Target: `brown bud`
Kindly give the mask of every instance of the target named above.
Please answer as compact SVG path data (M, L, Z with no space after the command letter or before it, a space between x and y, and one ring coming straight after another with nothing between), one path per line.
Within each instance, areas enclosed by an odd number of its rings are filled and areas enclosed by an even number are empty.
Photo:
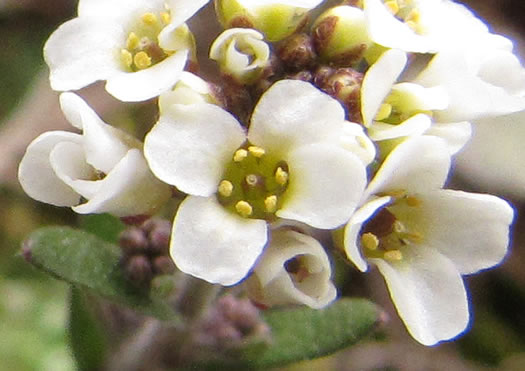
M296 71L310 68L314 65L317 57L312 38L308 35L304 33L300 33L291 36L283 41L277 48L277 54L283 63L286 69L293 71Z
M155 274L163 275L164 274L172 274L175 270L175 266L172 260L169 256L163 255L162 256L158 256L154 258L153 259L153 270Z
M136 227L132 227L125 230L120 234L119 241L119 245L123 250L127 254L131 254L142 251L146 250L148 246L148 241L146 236L142 229Z
M153 276L152 268L149 260L146 256L142 255L134 255L125 261L124 266L126 276L131 282L137 286L142 286L146 285L150 283Z

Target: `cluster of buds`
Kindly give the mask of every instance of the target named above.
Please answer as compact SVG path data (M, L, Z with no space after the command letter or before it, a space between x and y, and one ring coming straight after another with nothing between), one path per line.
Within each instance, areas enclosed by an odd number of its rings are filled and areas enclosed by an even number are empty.
M431 345L458 336L468 325L470 309L462 277L499 264L507 252L514 211L505 200L489 195L445 189L455 153L461 150L475 129L475 120L525 110L525 70L512 52L511 41L492 32L465 7L448 0L377 0L345 1L333 7L320 0L214 0L216 18L224 28L209 47L209 56L217 65L213 84L198 74L197 48L208 47L193 36L186 22L201 15L200 8L213 5L209 0L134 0L130 2L79 0L78 17L65 23L53 33L43 49L53 89L62 91L78 89L98 80L106 80L106 90L121 101L144 101L158 96L159 119L141 142L102 122L80 97L67 92L60 95L65 116L83 135L60 132L45 133L30 145L20 165L19 180L32 198L60 206L72 206L77 213L111 213L123 218L154 213L175 191L186 198L178 204L169 241L169 257L183 273L223 286L242 284L248 296L262 306L295 305L323 308L338 297L332 278L331 254L336 250L363 272L375 265L384 277L399 314L411 335L422 344ZM167 234L147 225L127 231L120 240L125 252L122 263L131 279L148 284L152 275L173 269L166 256ZM253 321L245 326L232 317L221 298L223 325L210 329L216 338L236 342L256 327ZM323 231L333 239L324 247L317 237Z

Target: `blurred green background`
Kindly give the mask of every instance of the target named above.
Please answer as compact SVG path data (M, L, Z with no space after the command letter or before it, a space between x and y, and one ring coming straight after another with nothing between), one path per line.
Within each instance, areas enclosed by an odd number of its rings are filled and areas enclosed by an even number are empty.
M27 144L40 133L47 130L68 128L58 108L58 95L50 90L47 80L47 71L42 58L42 47L49 34L61 23L75 15L75 0L0 0L0 119L0 370L31 371L58 371L75 369L67 344L68 286L33 269L18 253L21 242L28 233L39 226L57 224L76 224L77 216L67 208L58 208L35 202L25 196L16 181L17 164ZM513 246L504 264L495 269L466 279L471 295L473 317L471 330L457 341L430 348L423 347L409 337L395 314L380 276L375 271L365 275L349 272L344 294L366 296L385 307L390 314L390 322L381 330L384 335L326 359L295 365L287 369L300 370L479 370L487 369L525 370L525 245L524 222L519 216L513 230ZM525 35L525 3L519 0L470 0L469 4L499 32L509 35L516 41L517 51L524 52L520 35ZM97 85L83 90L82 94L105 117L119 117L127 126L131 117L149 114L140 104L125 108L111 99ZM459 176L453 180L453 186L472 191L483 191L483 184L464 184ZM509 200L515 204L518 215L523 208L518 200Z

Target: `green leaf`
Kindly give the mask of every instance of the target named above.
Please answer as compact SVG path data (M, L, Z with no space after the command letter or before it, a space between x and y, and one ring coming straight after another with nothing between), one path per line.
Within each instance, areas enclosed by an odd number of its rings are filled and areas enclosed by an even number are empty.
M70 296L69 319L68 333L70 346L73 354L77 362L77 367L79 371L94 371L102 369L106 356L108 341L100 322L96 319L92 310L88 307L88 303L83 293L77 288L72 285Z
M108 242L113 243L117 243L119 235L125 228L124 223L118 218L112 215L108 214L90 214L81 216L81 222L80 224L81 228Z
M128 306L145 314L153 316L163 320L178 321L178 317L171 307L165 302L151 296L147 291L136 288L127 281L119 264L121 252L118 246L106 242L87 232L66 227L44 227L31 233L24 243L23 254L26 259L37 267L67 282L89 289L94 293Z
M285 310L274 310L268 311L262 316L271 329L272 340L270 345L266 347L257 346L252 349L249 348L235 355L235 360L231 359L206 364L205 369L221 369L225 367L237 369L266 369L281 366L295 362L322 357L348 347L371 334L379 322L380 309L374 304L364 299L355 299L343 298L321 311L303 307Z

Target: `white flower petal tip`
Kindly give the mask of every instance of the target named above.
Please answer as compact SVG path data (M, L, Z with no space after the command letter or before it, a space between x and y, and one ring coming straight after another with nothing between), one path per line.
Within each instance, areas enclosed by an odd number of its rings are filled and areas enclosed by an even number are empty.
M194 196L188 196L181 205L175 218L170 246L170 253L177 267L184 272L212 283L216 283L227 286L236 284L247 276L266 244L267 240L267 228L265 220L246 219L228 212L220 205L214 197L205 198Z
M206 103L220 105L220 103L213 88L213 85L207 82L196 75L189 72L183 71L179 80L173 88L173 89L163 93L159 97L159 109L161 113L165 112L171 105L178 104L184 104L188 105L193 104L199 104Z
M264 252L254 269L254 273L246 283L249 295L257 302L267 306L294 304L302 304L317 309L322 308L330 304L337 296L336 288L331 281L331 266L325 251L317 241L311 237L291 230L279 230L272 233L270 244Z
M175 84L186 64L189 53L194 47L193 36L184 22L208 1L175 1L171 0L147 2L137 0L125 4L115 0L109 1L104 5L98 0L91 4L86 0L79 2L78 16L60 26L50 37L44 46L44 57L50 69L50 78L52 89L62 91L79 89L99 80L107 80L106 90L118 99L124 101L143 101L157 96L161 93L168 90Z
M83 129L83 135L56 131L42 134L29 145L19 167L19 180L23 188L29 196L37 200L59 206L70 206L78 213L110 213L117 216L128 216L152 213L172 196L170 187L155 178L149 169L140 148L140 142L123 132L104 123L81 98L71 93L63 93L60 98L62 107L67 118L79 128ZM79 206L82 197L88 201Z

